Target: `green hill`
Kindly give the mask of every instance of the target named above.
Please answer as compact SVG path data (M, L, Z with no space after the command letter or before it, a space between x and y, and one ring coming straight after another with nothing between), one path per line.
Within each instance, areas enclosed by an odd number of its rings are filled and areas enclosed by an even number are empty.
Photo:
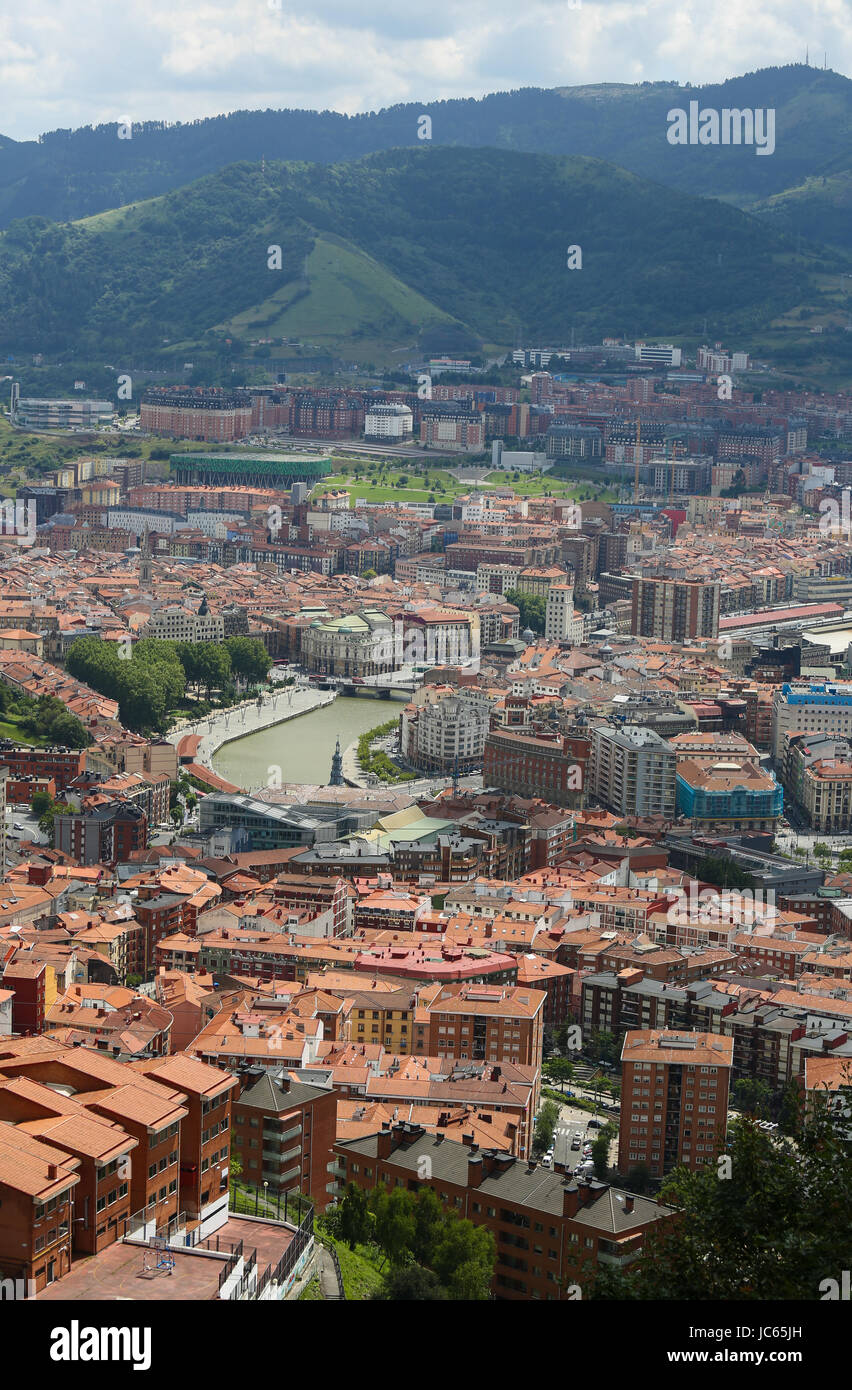
M178 353L233 338L301 336L364 360L371 344L389 360L404 350L511 344L519 334L537 341L562 341L573 327L581 337L703 334L743 341L795 312L834 314L845 257L805 246L798 255L790 241L734 207L662 187L599 160L429 146L391 151L343 165L237 164L174 192L70 225L33 218L15 223L0 238L0 352L74 353L75 357ZM582 269L568 269L568 247L582 248ZM268 247L281 246L282 269L268 268Z
M213 118L182 123L145 122L134 126L131 140L116 140L115 124L48 132L37 141L17 142L0 137L0 227L33 215L64 222L165 193L238 162L275 158L333 165L392 148L418 147L418 116L431 116L433 145L600 158L669 186L705 196L724 197L745 205L800 186L805 179L828 171L838 159L848 168L852 83L839 73L793 63L741 75L718 84L696 87L673 82L589 85L548 90L532 88L490 94L482 98L411 102L360 115L294 110L239 111ZM687 107L691 99L712 108L773 108L776 113L776 148L773 156L757 158L751 148L673 147L666 140L668 110ZM819 240L819 222L813 218L806 235Z

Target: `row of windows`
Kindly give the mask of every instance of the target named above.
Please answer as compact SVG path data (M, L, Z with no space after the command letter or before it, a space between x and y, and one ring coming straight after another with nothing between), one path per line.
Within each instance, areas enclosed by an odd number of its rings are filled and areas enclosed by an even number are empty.
M105 1209L107 1205L112 1206L119 1199L127 1195L128 1189L128 1185L125 1181L107 1195L105 1194L97 1199L96 1210L99 1212Z
M150 1164L148 1170L148 1179L156 1177L158 1172L162 1171L168 1166L174 1166L178 1160L178 1153L176 1149L171 1154L164 1156L157 1162Z

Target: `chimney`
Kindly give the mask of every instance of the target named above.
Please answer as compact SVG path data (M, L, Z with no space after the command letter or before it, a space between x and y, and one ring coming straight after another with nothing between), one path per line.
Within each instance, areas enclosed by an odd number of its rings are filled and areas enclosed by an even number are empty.
M479 1188L486 1171L485 1167L484 1156L472 1153L468 1157L467 1182L468 1188Z
M635 1200L633 1195L625 1196L624 1205L624 1211L626 1215L633 1212L635 1204Z
M386 1159L390 1157L393 1146L393 1139L389 1124L386 1122L382 1124L382 1129L377 1136L377 1157L381 1159Z
M59 1176L59 1166L55 1163L48 1163L47 1168L48 1180L56 1180Z
M577 1212L579 1205L579 1194L577 1184L573 1182L567 1184L563 1184L563 1217L573 1217Z

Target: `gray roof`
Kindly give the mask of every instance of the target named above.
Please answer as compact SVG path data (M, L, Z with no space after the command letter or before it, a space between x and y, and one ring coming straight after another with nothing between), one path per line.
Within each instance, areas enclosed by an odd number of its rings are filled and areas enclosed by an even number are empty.
M563 1217L564 1190L574 1181L553 1170L531 1165L513 1155L496 1151L496 1165L475 1190L484 1196L499 1199L549 1215ZM573 1221L608 1234L619 1234L664 1217L672 1210L652 1200L593 1182L590 1187L599 1194L591 1205L579 1206ZM432 1133L424 1133L394 1148L388 1161L418 1177L418 1161L423 1157L429 1158L433 1180L450 1182L461 1187L467 1187L469 1159L482 1157L483 1151ZM379 1135L374 1134L358 1139L338 1142L338 1147L369 1158L377 1158ZM622 1198L634 1196L634 1210L625 1213Z
M289 1089L283 1089L279 1082L271 1077L265 1070L263 1075L252 1085L246 1088L239 1098L239 1104L253 1106L266 1111L283 1112L329 1094L327 1088L315 1085L310 1085L299 1082L290 1084Z

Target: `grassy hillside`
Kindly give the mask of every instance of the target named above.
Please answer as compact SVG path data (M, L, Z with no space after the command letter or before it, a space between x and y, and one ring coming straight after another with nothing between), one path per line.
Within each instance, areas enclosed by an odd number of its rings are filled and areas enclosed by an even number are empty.
M173 353L177 358L231 340L236 353L243 338L309 334L312 341L361 359L399 360L400 353L511 344L520 334L535 341L562 340L573 327L581 337L704 334L745 340L799 310L833 313L846 260L837 253L800 250L734 207L661 187L599 160L420 146L335 166L298 164L235 165L175 192L75 224L17 223L0 237L0 352L73 353L75 357ZM568 270L568 247L582 247L582 269ZM269 269L268 246L282 247L282 269Z
M451 330L457 321L393 275L364 252L334 237L318 236L300 274L260 303L215 326L223 334L227 331L249 339L283 337L306 339L321 349L335 351L347 341L364 361L416 347L417 331Z

